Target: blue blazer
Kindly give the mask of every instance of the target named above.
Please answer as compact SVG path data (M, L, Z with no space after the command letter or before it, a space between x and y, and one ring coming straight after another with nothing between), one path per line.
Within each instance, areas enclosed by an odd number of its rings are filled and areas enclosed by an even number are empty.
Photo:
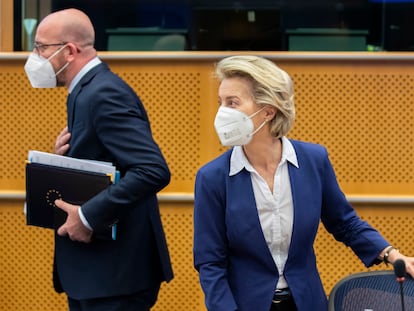
M55 249L54 284L57 291L65 291L71 298L84 299L130 294L159 285L163 280L170 281L173 276L169 255L161 221L156 194L170 182L169 169L160 149L152 137L149 120L140 100L132 89L122 80L108 69L107 64L101 63L88 72L81 80L69 96L67 109L68 127L71 134L68 156L112 162L121 172L121 180L82 205L82 211L94 230L93 242L89 244L72 241L68 238L55 235ZM108 229L113 223L117 223L117 241L108 240Z
M233 176L229 176L231 149L200 169L197 174L195 188L194 233L194 264L199 273L201 285L205 294L206 307L211 311L243 311L269 311L279 275L264 237L257 212L250 174L245 169ZM350 247L367 267L379 262L377 256L389 243L374 229L358 217L339 187L325 148L319 145L296 141L292 141L298 160L299 168L288 163L294 209L293 234L284 273L299 311L327 310L327 299L317 269L313 245L320 221L335 238Z

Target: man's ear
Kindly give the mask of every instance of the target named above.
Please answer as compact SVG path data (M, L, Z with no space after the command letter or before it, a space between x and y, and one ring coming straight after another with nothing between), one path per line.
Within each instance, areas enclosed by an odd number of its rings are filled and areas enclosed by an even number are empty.
M75 44L71 43L67 43L68 52L67 57L67 61L70 62L74 59L76 55L80 53L80 51Z

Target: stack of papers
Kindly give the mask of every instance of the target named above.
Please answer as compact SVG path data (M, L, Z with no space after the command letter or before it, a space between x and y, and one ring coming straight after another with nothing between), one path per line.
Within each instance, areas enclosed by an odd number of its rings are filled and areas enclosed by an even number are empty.
M119 172L116 171L116 167L112 165L112 163L108 162L92 160L74 158L50 153L33 150L28 152L28 163L36 163L71 169L80 170L91 172L107 174L113 178L113 182L115 182L115 178L119 178L118 177Z
M35 226L54 229L58 229L66 220L67 215L64 211L56 207L54 203L56 199L60 199L71 204L77 205L81 205L117 181L119 177L119 173L111 163L98 161L79 159L38 151L29 151L26 167L26 216L27 224ZM109 234L114 240L114 228L109 228Z

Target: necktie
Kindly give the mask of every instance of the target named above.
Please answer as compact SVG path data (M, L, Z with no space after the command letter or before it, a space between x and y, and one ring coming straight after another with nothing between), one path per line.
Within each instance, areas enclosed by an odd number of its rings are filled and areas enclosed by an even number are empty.
M73 92L72 92L68 94L67 101L67 124L69 132L71 132L73 123L74 107L74 96Z

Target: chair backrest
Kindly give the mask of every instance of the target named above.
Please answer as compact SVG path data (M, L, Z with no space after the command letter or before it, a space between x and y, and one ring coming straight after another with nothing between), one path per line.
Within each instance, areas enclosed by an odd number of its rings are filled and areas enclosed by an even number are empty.
M403 300L401 297L401 285L397 280L393 270L383 270L381 271L375 271L363 272L352 274L340 280L333 288L329 296L329 311L385 311L414 310L414 281L411 277L407 276L402 284ZM404 302L404 310L402 307L402 299Z
M155 51L180 51L185 50L186 44L186 38L184 35L178 34L171 34L163 36L161 38L156 41L152 49Z

